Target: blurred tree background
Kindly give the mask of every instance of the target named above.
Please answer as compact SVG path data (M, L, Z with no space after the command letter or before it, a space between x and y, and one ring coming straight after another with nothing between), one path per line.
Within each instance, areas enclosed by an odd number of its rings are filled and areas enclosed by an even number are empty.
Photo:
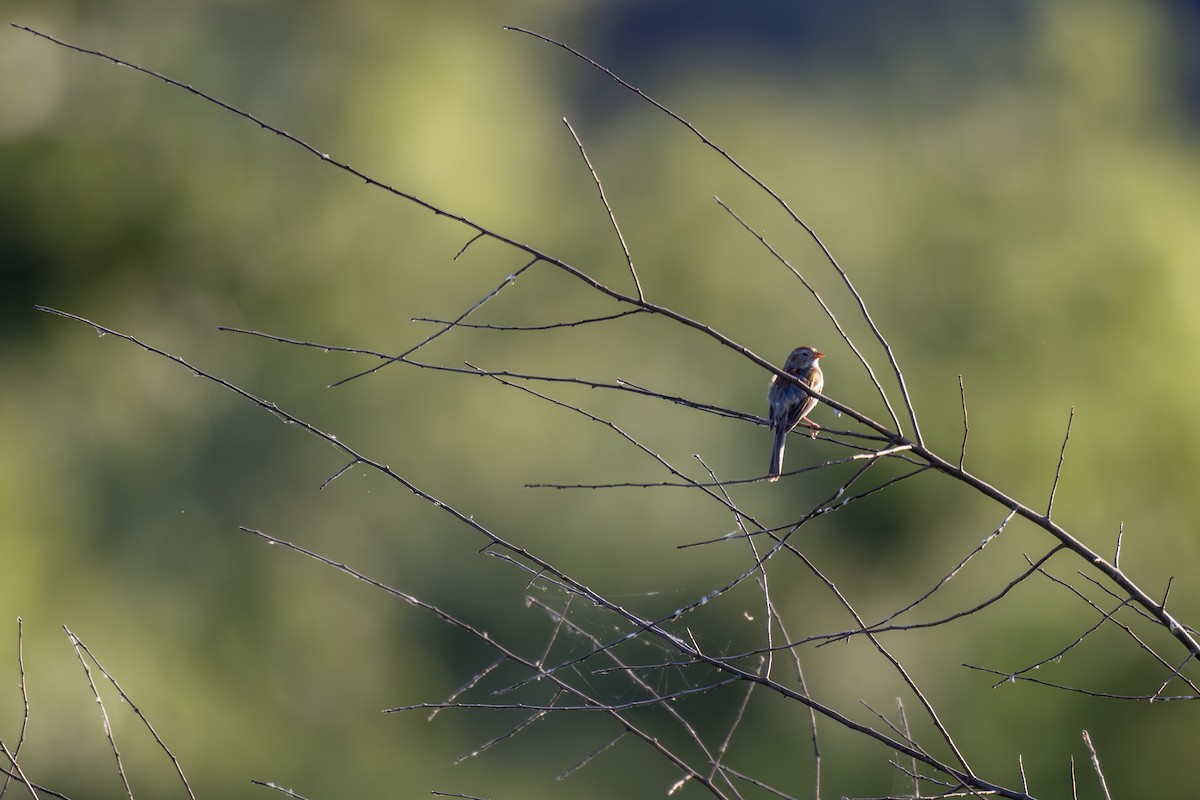
M16 616L23 617L32 719L24 766L69 796L122 797L88 690L60 626L70 626L117 677L175 751L201 797L269 797L249 779L274 780L310 797L425 796L431 788L497 798L659 796L677 776L631 741L559 785L550 779L610 736L560 719L457 767L452 760L506 727L499 717L382 715L381 708L441 698L487 663L481 649L418 613L313 563L237 531L244 524L307 546L518 637L529 623L521 577L474 552L482 543L442 513L361 469L317 490L342 457L229 394L133 347L32 309L35 303L68 310L139 337L286 407L633 607L668 611L728 579L727 550L675 546L722 535L733 523L679 490L561 493L522 485L664 479L656 465L597 425L490 382L396 366L331 391L326 385L376 362L217 332L218 324L398 353L436 329L411 317L453 318L522 265L516 254L482 241L452 261L470 231L348 178L280 139L164 84L6 28L0 46L0 435L2 728L10 744L21 715L16 683ZM1056 510L1061 522L1106 554L1124 521L1123 566L1154 595L1172 575L1176 616L1198 617L1200 423L1195 412L1200 240L1200 3L1121 0L891 3L678 3L410 0L185 2L9 0L6 18L192 83L386 182L559 256L618 286L628 279L621 256L562 117L572 120L601 175L652 299L704 320L771 359L804 342L826 350L827 393L883 420L878 400L806 293L710 200L717 194L765 234L853 321L853 308L817 249L770 202L680 128L568 55L500 26L520 24L577 46L688 118L788 199L849 271L902 358L928 440L950 457L961 439L957 374L964 377L972 421L968 468L1035 507L1044 504L1071 405L1077 410ZM1193 779L1167 766L1195 750L1192 705L1103 702L1023 684L996 689L962 662L1012 669L1067 644L1092 617L1046 585L944 638L910 643L937 705L984 766L1013 780L1021 752L1034 790L1064 796L1070 755L1085 764L1079 730L1091 729L1116 796L1181 794ZM765 413L766 376L728 352L690 357L698 338L645 319L595 333L456 333L421 351L428 361L623 380L754 413ZM872 614L897 607L924 589L1000 522L1001 512L942 480L922 482L823 521L804 542ZM724 478L761 476L767 461L765 430L620 396L562 390L690 469L696 452ZM487 306L481 322L536 324L614 311L550 270L532 271ZM1141 662L1098 651L1082 671L1042 676L1130 694L1155 689ZM164 797L174 775L129 718L117 730L141 791ZM826 780L834 795L882 778L857 766L879 747L832 734ZM787 520L830 488L793 479L791 495L760 484L744 490ZM763 762L803 758L805 726L778 711L778 734L753 748ZM1024 528L1003 539L997 587L1051 542ZM814 604L813 633L847 624L798 587L792 602ZM789 466L841 454L827 442L792 444ZM815 688L855 676L815 666Z

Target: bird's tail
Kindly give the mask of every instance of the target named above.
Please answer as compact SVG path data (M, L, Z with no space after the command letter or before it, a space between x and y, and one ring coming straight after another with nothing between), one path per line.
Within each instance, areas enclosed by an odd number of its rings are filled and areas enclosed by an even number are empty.
M787 430L781 426L775 429L770 465L767 478L770 483L778 480L782 471L784 451L786 440Z

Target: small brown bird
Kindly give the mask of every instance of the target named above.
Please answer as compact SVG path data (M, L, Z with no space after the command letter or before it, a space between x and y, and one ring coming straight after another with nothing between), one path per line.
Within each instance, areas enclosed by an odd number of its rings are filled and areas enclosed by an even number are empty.
M781 475L786 437L815 407L817 400L806 392L800 386L773 375L768 393L769 411L769 424L774 434L773 446L767 480L771 482L777 481ZM800 383L818 392L823 391L824 377L818 362L825 355L812 347L802 346L792 351L783 368L784 372L799 379ZM814 439L819 426L810 420L806 422L811 428Z

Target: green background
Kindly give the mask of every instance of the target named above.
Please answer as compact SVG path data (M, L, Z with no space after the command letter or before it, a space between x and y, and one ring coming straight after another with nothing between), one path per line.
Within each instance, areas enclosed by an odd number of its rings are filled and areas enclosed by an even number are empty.
M744 543L677 549L733 530L732 516L694 491L661 488L552 491L524 484L658 482L669 477L659 464L600 424L488 380L395 365L334 390L326 385L378 362L216 331L219 324L338 346L400 353L437 329L412 317L454 318L514 273L526 258L485 240L452 259L473 232L340 173L280 138L158 81L7 28L0 30L0 560L0 735L11 748L20 722L15 618L22 617L31 719L22 764L34 779L74 797L123 797L87 684L61 625L80 635L169 743L200 797L274 797L250 779L274 781L309 797L425 797L432 789L494 798L662 796L678 775L631 737L561 784L553 778L617 733L612 723L585 714L552 719L456 767L451 763L524 717L461 711L383 715L381 709L443 698L493 660L482 646L403 603L237 529L244 525L304 545L460 615L536 657L550 628L525 595L564 600L505 563L476 554L484 540L404 488L359 467L320 489L346 458L216 385L90 327L33 311L34 303L63 309L140 338L293 412L638 613L666 613L725 583L749 564ZM778 191L818 233L850 274L900 357L928 442L953 459L961 442L960 374L971 411L967 468L1038 509L1045 506L1070 408L1076 409L1055 517L1106 556L1124 523L1122 565L1154 597L1174 578L1170 606L1183 621L1196 618L1197 515L1200 197L1194 5L1149 1L862 4L767 3L736 12L717 4L402 2L16 2L5 18L191 83L385 182L572 263L622 292L633 290L618 245L562 117L570 118L602 178L648 294L778 362L799 343L824 350L828 394L884 422L887 415L859 365L801 286L711 199L717 194L812 280L883 376L887 364L820 251L766 197L689 133L567 54L500 26L524 26L578 46L681 114ZM889 639L982 775L1016 787L1020 754L1034 795L1066 796L1072 756L1086 791L1098 796L1079 731L1091 731L1115 796L1183 796L1197 725L1192 704L1107 701L1026 684L1001 686L962 663L1012 670L1058 652L1096 622L1096 613L1044 577L958 625ZM766 373L735 354L662 320L640 318L550 332L458 331L418 352L429 362L634 383L744 412L765 413ZM872 620L920 596L999 524L1004 510L929 474L804 528L803 549ZM706 475L695 453L724 480L762 476L770 437L763 428L620 393L534 386L615 423L696 480ZM880 725L859 699L894 719L897 694L923 738L918 705L862 641L803 652L810 690L860 720ZM729 761L798 796L812 796L808 714L760 694ZM1123 694L1152 694L1167 675L1122 634L1098 635L1036 674L1044 680ZM541 264L482 308L478 322L536 325L622 310ZM1015 523L916 618L928 619L986 599L1053 544L1031 526ZM823 797L908 791L882 747L823 724ZM798 563L780 560L771 588L794 637L851 627L844 613ZM739 503L772 525L794 520L841 485L849 466L731 490ZM137 796L182 796L169 763L109 692L109 708ZM756 593L747 587L685 623L713 652L736 652L758 641ZM740 694L715 692L685 708L718 739ZM789 467L846 455L839 445L792 438ZM1061 557L1052 572L1112 606ZM702 674L663 672L664 691L698 685ZM612 630L600 611L574 607L581 625ZM819 408L813 418L833 428L850 425ZM1179 653L1157 632L1147 635L1172 660ZM859 490L899 471L886 464ZM648 644L645 664L671 656Z

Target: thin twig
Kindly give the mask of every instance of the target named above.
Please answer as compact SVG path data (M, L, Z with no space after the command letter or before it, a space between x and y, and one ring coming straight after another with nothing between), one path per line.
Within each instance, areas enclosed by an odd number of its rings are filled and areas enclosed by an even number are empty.
M335 480L358 464L360 462L356 459L352 459L345 465L331 475L324 481L322 483L319 488L323 490Z
M1191 654L1187 655L1178 667L1174 667L1151 647L1126 624L1115 618L1110 618L1110 622L1118 627L1144 651L1170 673L1156 695L1149 698L1152 700L1165 689L1165 685L1176 676L1183 681L1195 694L1200 695L1200 689L1194 681L1180 673L1186 664L1194 658ZM1105 613L1099 605L1074 586L1058 578L1043 570L1038 571L1054 583L1070 592L1100 615ZM1120 601L1120 597L1098 584L1088 576L1084 575L1084 578L1095 585L1113 600ZM1148 619L1140 609L1132 608L1143 618Z
M723 766L723 772L730 776L734 777L752 786L766 791L781 800L799 800L799 798L794 797L768 785L762 781L728 766ZM815 799L819 800L819 794Z
M456 319L444 325L437 331L398 355L390 357L382 363L331 383L328 388L335 388L354 380L371 374L397 361L402 361L415 352L451 330L470 315L494 298L505 288L516 283L517 279L525 272L541 260L535 256L533 259L508 276L497 286L478 301L459 315Z
M1048 520L1052 515L1053 506L1056 492L1060 477L1065 456L1065 452L1069 439L1074 413L1074 406L1072 406L1070 412L1065 435L1060 449L1060 453L1055 473L1045 516Z
M773 641L773 623L776 613L771 597L767 572L760 559L756 543L745 526L742 513L738 510L736 504L723 484L719 487L723 496L733 510L735 522L745 534L752 560L760 565L759 572L759 584L762 595L764 614L764 635L768 650L760 660L761 666L759 673L765 677L770 678L773 661L773 652L771 648ZM749 682L724 737L717 748L716 761L712 766L709 777L713 777L727 753L735 732L740 726L750 702L752 694L759 684ZM697 455L696 457L704 467L714 482L720 483L711 468Z
M34 786L22 770L18 762L18 758L25 740L30 714L30 708L23 652L23 619L18 615L17 620L17 662L19 674L19 690L22 700L22 719L16 744L10 749L0 740L0 748L11 765L13 772L4 771L5 778L0 788L0 798L4 797L14 776L23 783L33 797L38 798Z
M962 411L963 429L963 435L958 463L958 467L961 471L964 467L969 433L969 421L963 376L959 373L958 378Z
M904 710L904 699L898 697L896 700L896 714L900 714L900 727L901 733L907 741L912 741L912 728L908 727L908 716ZM920 780L919 771L917 767L917 759L913 757L911 766L912 784L912 794L913 798L919 798L920 794Z
M574 764L572 764L568 770L561 772L556 776L556 780L560 781L564 780L582 769L593 761L595 757L610 750L619 741L625 738L625 734L630 730L623 730L612 738L601 745Z
M1006 684L1014 684L1019 681L1093 698L1135 702L1175 702L1182 701L1195 702L1200 700L1200 695L1196 694L1167 696L1162 696L1155 694L1139 694L1135 695L1093 690L1013 673L963 662L964 668L1003 678L991 687L998 688Z
M19 781L24 784L29 791L32 797L38 800L43 796L58 798L58 800L71 800L70 797L29 780L25 777L18 766L14 765L14 769L10 769L0 766L0 775L4 775L7 779Z
M455 690L443 701L442 706L447 707L452 707L459 697L464 693L474 688L481 681L497 668L508 662L503 656L491 664L475 675ZM427 720L431 722L437 715L441 709L437 708L428 715Z
M877 632L891 621L903 615L931 597L957 575L973 558L981 553L989 543L1003 533L1008 524L1016 514L1011 510L998 526L977 546L954 566L950 571L936 582L934 586L916 599L893 612L879 622L869 627L869 630ZM1014 582L1010 582L1000 595L996 596L989 602L993 602L1009 590L1032 571L1030 569Z
M507 731L494 737L483 744L473 747L470 751L455 758L452 763L456 766L489 750L494 746L514 737L545 717L550 713L561 709L556 704L558 699L562 696L563 690L559 689L545 707L539 709ZM464 707L460 703L454 707Z
M570 122L564 116L563 121L575 142L591 176L596 186L598 193L618 240L636 289L638 299L644 301L645 297L631 254L621 231L614 212L608 200L602 183L579 137Z
M455 255L452 260L457 261L473 243L485 235L481 232L477 232L473 237L469 239Z
M568 594L565 601L563 609L559 613L555 615L557 618L553 629L544 647L541 655L536 662L539 668L544 668L549 658L550 653L561 631L568 614L575 595Z
M715 484L719 486L722 496L733 513L736 525L747 542L753 562L759 566L759 583L763 601L764 635L766 646L763 675L770 677L773 660L773 634L772 621L776 615L770 592L768 576L753 536L746 527L745 518L728 492L726 486L719 481L711 469L700 456L696 455L697 460L702 464Z
M91 669L83 653L82 644L74 634L67 628L63 626L75 650L78 659L84 671L88 683L100 713L106 738L109 743L115 762L117 771L129 800L133 800L134 796L125 771L122 758L113 733L107 710L92 675Z
M634 437L615 423L591 413L578 406L554 398L503 378L496 373L486 371L467 361L467 366L490 376L502 384L529 394L551 404L573 411L610 430L647 455L671 474L699 489L707 496L728 507L728 503L716 492L705 486L693 481L667 461L665 457Z
M1177 678L1181 679L1190 686L1197 695L1200 696L1200 690L1197 690L1193 682L1182 675L1182 671L1193 658L1189 653L1178 666L1174 668L1166 678L1161 682L1159 687L1156 691L1150 698L1151 703L1162 697L1168 686L1171 682Z
M584 702L576 704L559 704L553 701L545 703L521 702L474 702L460 701L452 703L424 702L386 708L385 713L395 713L418 710L434 709L483 710L515 710L541 712L562 712L610 714L615 711L624 711L657 706L664 701L676 701L693 696L707 694L718 688L739 683L741 678L737 676L729 676L704 685L680 689L654 697L641 698L620 702L607 702L582 694L578 687L565 687L573 694L579 695ZM505 734L488 744L488 746L510 735ZM534 721L540 715L535 715L522 725ZM547 670L546 674L562 670ZM471 755L467 754L460 761Z
M871 459L876 459L896 454L902 452L913 450L913 444L902 444L876 451L858 454L852 457L854 460Z
M815 711L809 707L809 723L813 754L813 800L821 800L821 752L818 731L817 717ZM796 678L799 688L805 695L809 694L802 665L797 648L791 647L786 650L791 656L796 672ZM781 616L775 609L776 623L784 640L792 640Z
M186 792L192 800L196 800L195 796L178 760L155 729L149 720L129 695L99 661L83 642L64 626L77 651L81 650L103 675L118 693L121 698L130 708L170 760Z
M465 322L457 323L457 327L467 329L487 330L505 332L542 332L555 329L579 327L585 325L616 320L627 317L647 313L639 308L596 317L586 318L564 322L525 326L469 323ZM442 325L455 324L450 321L441 319L425 317L414 317L411 321L431 323ZM237 330L230 328L218 328L222 330Z
M256 780L251 779L251 783L257 785L277 791L296 800L306 800L308 799L290 789L281 786L273 782Z
M1124 528L1124 523L1122 520L1119 524L1119 528L1116 541L1113 563L1115 569L1120 569L1120 559Z
M1053 654L1037 661L1021 669L1008 673L1006 680L997 683L991 688L996 688L1012 678L1022 676L1052 662L1057 662L1069 652L1078 646L1089 636L1098 630L1116 614L1127 605L1128 601L1124 601L1108 612L1107 612L1096 622L1079 635L1071 642Z
M919 747L918 743L909 737L906 731L907 726L902 727L894 723L883 714L864 700L860 700L859 703L868 710L894 733L915 748Z
M586 754L584 758L574 764L568 769L556 776L556 780L563 780L588 764L597 757L613 747L628 733L628 730L622 730L614 737L606 743Z

